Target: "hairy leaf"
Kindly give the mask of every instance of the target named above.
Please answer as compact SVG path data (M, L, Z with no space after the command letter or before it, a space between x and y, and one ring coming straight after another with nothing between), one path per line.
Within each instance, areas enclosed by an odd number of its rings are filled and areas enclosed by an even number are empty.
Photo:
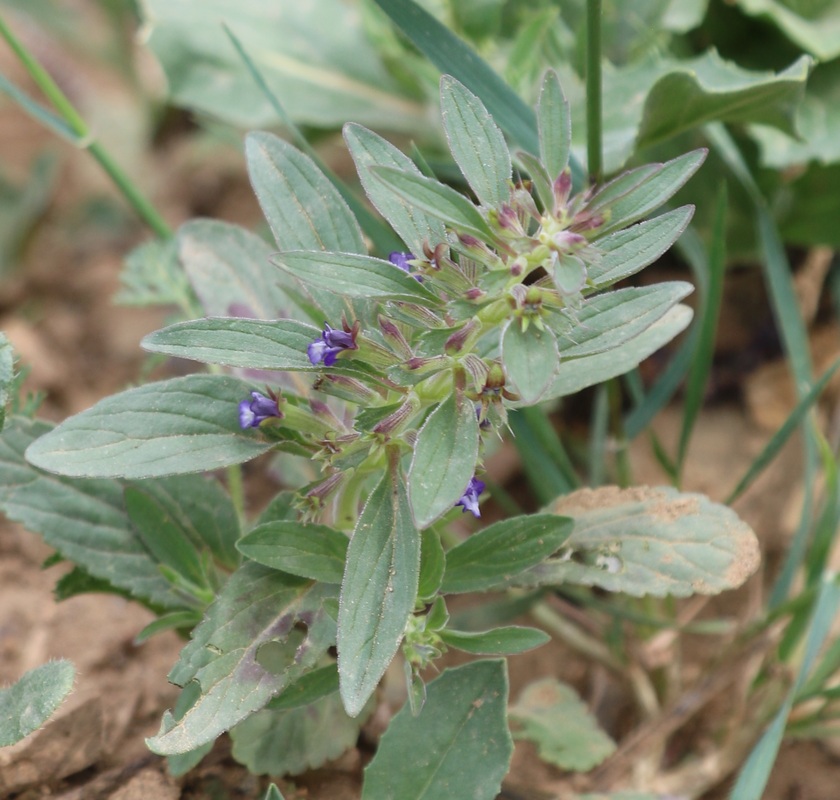
M510 199L511 159L503 134L478 98L458 81L450 76L443 76L440 85L441 109L443 124L450 150L463 175L481 203L490 207L497 207Z
M72 690L76 671L72 663L64 659L58 659L47 663L28 671L16 682L10 686L0 689L0 746L9 746L21 740L42 726L61 704Z
M338 641L340 688L345 709L353 717L361 712L397 651L409 617L413 610L418 586L420 554L420 534L415 526L402 477L396 470L389 470L371 494L358 520L348 550L341 592L338 622Z
M441 798L470 798L474 800L492 800L498 793L512 753L512 745L506 719L508 685L505 662L500 660L480 660L455 669L448 669L428 685L426 701L418 715L413 717L407 703L393 719L382 737L375 757L365 771L362 800L437 800Z
M515 738L527 739L535 743L542 759L564 770L587 771L598 765L615 751L615 742L601 729L573 688L550 678L528 684L517 701L510 709L511 718L521 726L521 731L515 732Z
M113 477L144 478L211 470L249 460L271 448L257 434L240 430L237 408L239 402L247 397L250 387L241 381L224 376L190 375L146 385L105 398L91 408L67 420L35 441L27 450L26 457L33 465L51 472L74 477Z
M506 377L519 396L522 403L531 405L537 402L547 390L558 370L560 359L556 337L550 328L541 329L532 323L524 332L519 319L512 319L504 327L501 338L501 355Z
M474 405L462 395L451 394L444 402L437 406L425 421L418 434L408 478L411 507L418 527L425 528L452 508L463 494L475 472L479 446L479 430Z
M509 626L478 632L465 632L446 628L440 632L441 640L450 647L474 654L481 655L512 655L536 648L550 641L550 636L540 629L520 626Z
M152 751L164 755L185 753L209 742L267 704L271 698L315 666L334 641L335 623L324 608L324 602L335 591L329 587L272 570L252 562L247 562L232 575L208 610L204 621L195 629L169 679L182 686L193 680L200 686L200 697L177 721L169 714L165 715L159 734L147 740Z
M520 586L557 585L567 582L595 586L636 596L687 596L693 594L715 594L741 585L759 566L759 550L755 534L733 511L698 494L682 493L668 487L641 487L630 489L603 488L579 490L554 502L551 511L572 518L574 529L559 554L516 576L510 583Z
M340 584L343 574L346 554L349 541L347 536L327 526L293 521L278 521L262 524L253 529L238 542L237 547L245 556L261 564L298 576L329 583Z
M537 514L510 518L496 523L472 535L463 542L447 552L445 573L441 589L442 593L459 593L488 590L508 584L514 577L545 560L565 543L572 531L572 522L551 514Z

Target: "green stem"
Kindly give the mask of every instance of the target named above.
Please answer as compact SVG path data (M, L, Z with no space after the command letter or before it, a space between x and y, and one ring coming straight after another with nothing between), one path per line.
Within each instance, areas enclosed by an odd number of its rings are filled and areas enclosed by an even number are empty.
M227 477L227 487L241 527L244 533L246 520L245 513L245 500L244 489L241 465L234 465L227 467L226 471Z
M625 488L632 483L632 474L628 453L628 441L624 430L621 385L618 379L614 378L607 381L607 389L610 405L612 425L612 435L615 448L616 470L616 481L620 487Z
M587 133L587 156L590 181L595 184L600 183L603 177L602 154L602 85L601 62L602 45L601 34L601 0L587 0L586 97Z
M160 238L171 238L172 230L148 200L102 146L93 137L88 125L49 74L13 33L0 16L0 33L55 110L64 120L78 139L77 146L88 151L105 171L135 211Z

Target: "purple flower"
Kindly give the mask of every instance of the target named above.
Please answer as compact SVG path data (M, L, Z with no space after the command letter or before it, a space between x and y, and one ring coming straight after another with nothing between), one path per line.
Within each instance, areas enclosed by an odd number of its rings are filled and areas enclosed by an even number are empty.
M465 491L459 500L457 501L456 506L461 506L463 511L468 511L473 514L476 518L480 518L480 513L478 501L481 494L485 488L485 483L476 477L472 477Z
M276 398L267 397L256 391L251 391L251 399L242 400L239 405L239 420L241 428L258 427L265 420L271 418L282 418L283 414L279 410Z
M308 358L314 366L323 362L325 366L332 366L335 362L338 354L345 350L357 348L354 331L334 330L325 322L324 331L318 339L309 344L307 351Z
M403 271L410 274L411 272L411 265L408 263L416 258L411 252L406 252L394 251L389 254L388 260L393 264ZM414 275L415 279L419 282L423 283L423 277L419 275Z

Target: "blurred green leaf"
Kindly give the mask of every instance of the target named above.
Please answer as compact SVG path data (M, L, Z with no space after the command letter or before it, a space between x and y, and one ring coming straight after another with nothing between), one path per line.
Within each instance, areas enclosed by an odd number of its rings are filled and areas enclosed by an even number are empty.
M233 742L232 754L234 759L245 766L253 775L297 775L309 769L316 769L328 761L336 758L356 742L365 717L351 718L344 712L339 695L335 693L320 698L309 704L286 710L267 708L257 712L235 726L229 733Z
M26 672L18 681L7 687L0 689L0 746L9 746L21 740L42 726L62 703L72 690L75 677L75 670L72 663L64 659L59 659L42 665Z
M421 561L418 585L418 599L432 598L436 595L441 584L445 567L445 554L439 534L431 527L423 530L421 536Z
M316 668L304 674L297 680L269 702L268 708L279 710L287 710L304 706L329 694L339 692L339 680L336 662L332 662L325 666Z
M754 533L733 511L698 494L681 493L669 487L640 487L629 489L602 487L597 489L583 489L561 498L550 506L551 511L573 520L573 530L559 554L515 576L509 584L528 587L572 583L594 586L635 596L687 596L693 594L714 594L741 585L759 566L759 549Z
M0 435L0 508L9 519L21 523L68 559L85 566L85 570L95 577L164 608L177 608L183 605L182 600L160 573L156 563L132 529L124 505L124 484L114 480L93 480L69 479L42 472L29 464L22 456L28 445L52 429L48 423L14 418Z
M549 69L546 73L542 86L537 107L537 116L540 144L540 156L551 181L555 180L567 166L571 145L571 116L569 104L563 92L559 77L555 71Z
M203 112L245 128L267 127L278 122L276 113L229 42L221 23L226 23L258 67L267 84L295 122L320 127L337 127L350 118L371 126L414 133L428 126L423 106L405 98L365 36L357 9L338 0L316 0L308 5L282 4L269 8L260 0L144 0L141 9L150 34L147 43L165 70L174 103Z
M528 684L515 704L510 707L511 719L522 728L514 733L516 739L526 739L535 743L543 760L565 770L585 772L598 765L616 750L615 743L601 728L573 688L552 678L547 678Z
M128 306L174 305L186 311L195 309L196 301L188 279L178 262L177 244L174 239L144 242L132 250L126 258L120 276L121 288L113 300L118 304Z
M448 669L428 685L426 700L419 714L413 717L407 703L393 719L381 739L376 755L365 771L362 800L441 798L445 797L493 800L499 791L513 750L506 718L508 685L505 662L500 660L480 660L455 669Z
M772 23L803 49L824 62L840 56L840 8L834 0L764 0L734 0L745 13L762 18Z

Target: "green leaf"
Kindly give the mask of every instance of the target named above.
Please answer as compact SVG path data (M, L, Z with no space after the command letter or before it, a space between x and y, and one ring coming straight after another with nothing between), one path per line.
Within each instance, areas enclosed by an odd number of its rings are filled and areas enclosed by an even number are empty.
M474 406L462 393L452 394L435 408L419 430L408 477L409 495L412 511L418 528L425 528L452 508L463 494L475 472L479 446L479 428Z
M346 535L324 525L287 521L279 521L259 525L242 538L237 545L239 551L247 557L263 565L302 577L334 584L341 583L349 540Z
M517 702L510 709L511 719L521 726L521 730L514 733L515 738L530 740L536 744L541 758L545 761L565 770L584 772L598 765L615 751L616 745L602 729L572 687L550 678L532 682L524 689Z
M33 465L51 472L74 477L114 477L143 478L210 470L250 460L272 447L253 433L241 431L238 423L237 406L249 394L249 385L228 376L190 375L146 385L105 398L88 410L70 418L35 441L27 450L26 457Z
M538 102L537 113L540 143L540 153L550 180L555 180L567 166L571 147L571 117L569 104L565 96L557 72L550 70L545 74Z
M336 662L332 662L325 666L314 669L301 676L298 680L269 702L268 708L279 710L288 710L308 705L325 696L339 691L339 679Z
M30 116L53 133L74 145L79 146L83 141L83 137L79 136L71 126L61 117L49 109L32 99L21 89L4 76L0 74L0 90L15 102Z
M686 328L693 317L691 309L683 305L677 305L666 313L663 317L634 338L611 350L580 358L563 361L551 387L543 398L543 400L569 395L588 387L625 373L634 368L642 361L658 350Z
M264 794L263 800L285 800L282 794L276 785L272 783L268 788L265 795Z
M320 127L338 127L348 119L356 119L365 124L414 134L428 125L424 107L408 99L384 67L380 56L365 35L362 14L339 0L315 0L311 5L283 4L267 12L263 0L149 0L139 7L151 33L148 44L163 66L173 102L248 129L272 126L278 122L277 115L225 34L222 22L227 24L258 67L272 93L281 98L287 113L298 123Z
M75 677L75 670L72 663L64 659L58 659L47 663L28 671L16 682L10 686L0 689L0 746L7 746L15 744L42 726L62 703L72 690Z
M446 555L446 566L441 592L445 594L487 590L506 586L516 577L548 558L565 544L572 531L572 521L550 514L536 514L510 518L496 523L472 535L462 543L449 550Z
M238 226L216 220L192 220L181 227L177 234L178 256L207 317L253 317L258 319L307 318L290 295L290 290L297 292L297 285L289 278L281 289L281 282L285 277L269 264L275 250L257 236Z
M763 19L772 23L800 47L824 62L840 56L840 8L831 0L827 2L804 2L797 0L790 2L779 2L779 0L735 0L736 4L746 13Z
M385 298L416 302L426 305L440 305L439 298L418 281L388 261L363 255L335 252L290 251L274 255L272 262L310 287L314 286L332 293L352 298Z
M121 288L113 300L119 304L128 306L175 305L185 310L194 308L195 299L187 277L178 262L178 251L176 239L146 241L133 249L126 258L120 277Z
M480 99L498 125L525 150L533 154L539 153L536 121L533 111L475 51L413 0L376 0L377 5L388 15L406 37L443 73L451 75L462 83Z
M759 549L754 533L733 511L698 494L682 493L669 487L639 487L631 489L603 488L579 490L555 502L550 510L573 520L573 530L559 555L517 575L510 583L520 586L558 585L572 583L598 587L635 596L687 596L693 594L715 594L741 585L759 566Z
M231 730L230 735L233 742L232 754L235 760L244 765L252 774L297 775L309 769L316 769L328 761L336 758L356 742L364 718L351 718L344 712L339 694L330 694L308 705L288 710L264 709L250 716Z
M492 241L493 236L483 216L471 202L457 191L430 178L386 167L375 167L371 170L375 176L406 201L412 203L425 213L442 221L459 232L475 236L483 241Z
M9 519L21 523L29 530L42 536L45 542L73 562L84 565L87 573L164 608L176 608L184 604L160 573L156 563L132 529L124 505L124 484L114 480L84 480L59 477L37 470L24 459L23 453L29 445L51 430L48 423L14 418L0 436L0 508Z
M480 632L466 632L454 630L447 628L439 632L441 638L445 644L453 648L478 655L512 655L536 648L550 641L551 637L543 631L535 628L519 626L508 626Z
M340 689L345 708L352 717L361 712L397 651L409 617L413 610L417 593L420 556L420 535L414 524L402 476L394 468L386 473L369 497L359 518L348 549L338 617L338 641Z
M520 319L511 319L504 327L501 338L501 356L506 378L519 396L522 403L530 406L538 402L551 384L557 372L560 361L556 336L547 326L541 330L533 323L523 332Z
M586 356L614 349L637 336L661 318L681 300L693 291L693 286L687 282L675 281L644 287L622 289L600 295L586 300L580 311L570 315L554 315L548 320L559 337L558 349L563 359Z
M637 224L598 240L597 246L602 258L590 265L588 271L588 279L593 286L599 290L634 274L655 261L667 251L682 234L693 216L694 206L684 206Z
M359 125L350 123L343 127L344 138L354 162L362 185L370 201L405 242L411 252L418 255L422 254L424 244L432 245L446 241L445 227L440 220L425 213L396 193L372 174L371 167L389 167L420 176L420 172L413 161L383 138Z
M159 564L169 568L198 587L206 587L208 582L199 553L181 529L152 495L137 488L129 486L125 491L125 499L126 509L135 531Z
M178 323L147 335L140 344L146 350L201 362L228 366L283 371L313 371L317 369L307 357L307 346L320 337L321 331L313 326L292 320L278 320L274 321L231 318L206 318ZM248 395L246 390L239 399L243 399Z
M802 56L788 68L775 75L771 72L753 72L741 69L734 63L724 61L713 51L687 63L678 63L658 79L647 95L636 143L637 148L650 146L697 126L713 121L732 123L750 122L770 125L795 136L793 120L795 107L801 99L812 62L807 56Z
M161 755L185 753L213 740L219 735L266 705L269 700L315 666L334 641L335 623L323 606L334 590L323 584L318 584L247 562L229 578L186 647L170 676L171 681L183 686L195 679L202 690L195 703L177 721L167 713L157 735L147 740L150 749Z
M0 331L0 432L4 428L6 417L6 408L11 398L12 385L15 377L14 362L14 351L12 346L5 334Z
M134 644L138 645L160 633L171 630L192 630L201 620L201 616L198 612L191 610L184 610L167 613L160 616L144 627L134 638Z
M661 164L647 165L646 169L653 169L637 184L611 201L604 200L613 196L610 183L606 185L603 191L596 194L587 208L591 210L607 211L608 221L598 231L602 235L627 226L643 218L666 202L684 185L703 163L707 154L706 149L698 149Z
M359 226L346 203L337 190L310 158L285 141L269 133L250 133L246 139L246 155L251 183L280 250L322 250L364 254L366 250Z
M462 173L480 202L489 207L497 207L509 201L510 193L511 167L510 154L503 135L479 99L458 81L446 74L440 81L441 112L444 129L451 152Z
M446 797L479 800L493 800L499 791L512 754L512 745L506 719L508 685L505 662L500 660L481 660L453 669L448 669L428 685L426 701L416 718L406 704L394 718L381 739L376 755L365 771L362 800L435 800Z
M421 536L421 561L418 585L418 599L434 598L441 584L445 567L445 553L438 533L431 527L423 530Z

